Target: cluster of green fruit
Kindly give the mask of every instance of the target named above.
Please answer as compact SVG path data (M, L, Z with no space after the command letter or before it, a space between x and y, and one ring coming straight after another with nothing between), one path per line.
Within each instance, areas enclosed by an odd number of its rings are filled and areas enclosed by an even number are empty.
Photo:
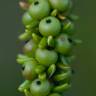
M75 44L79 43L78 40L74 39L73 40L74 28L74 24L73 22L75 18L76 20L76 16L72 15L72 4L71 0L28 0L27 4L29 5L29 6L26 11L22 18L23 23L25 27L25 32L19 36L19 39L24 41L25 43L23 50L23 54L19 54L17 58L17 62L22 65L22 73L24 77L26 80L19 86L18 90L25 93L26 96L63 96L62 94L67 90L70 88L71 84L70 85L71 81L72 70L70 64L71 59L73 58L72 54L72 50Z

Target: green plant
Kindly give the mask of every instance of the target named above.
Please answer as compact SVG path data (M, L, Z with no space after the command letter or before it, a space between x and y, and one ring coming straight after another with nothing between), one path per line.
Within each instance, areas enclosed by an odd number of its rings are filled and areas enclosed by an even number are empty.
M63 96L62 94L68 90L70 88L71 84L71 78L73 71L73 70L70 65L71 62L74 57L72 51L75 45L82 42L81 41L77 39L74 38L74 22L77 18L77 16L73 15L71 11L72 9L72 4L71 0L29 0L24 2L25 1L20 2L20 5L22 9L26 10L22 18L22 21L25 27L25 32L19 36L19 39L25 42L25 44L23 48L23 53L18 55L17 57L17 61L22 67L22 74L25 79L25 81L20 85L18 89L21 92L25 92L23 93L27 96Z

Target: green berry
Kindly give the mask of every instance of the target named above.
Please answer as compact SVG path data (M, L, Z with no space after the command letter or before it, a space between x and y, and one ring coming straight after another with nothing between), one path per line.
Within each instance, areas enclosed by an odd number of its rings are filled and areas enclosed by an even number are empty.
M42 20L41 21L39 25L39 29L40 33L44 36L48 36L53 35L51 36L56 36L60 33L61 27L60 21L55 17L49 16L51 17L47 17Z
M23 50L26 55L32 57L34 57L35 52L38 46L33 40L30 40L29 42L25 44Z
M72 45L71 47L71 44L68 39L67 35L61 34L56 40L56 51L60 53L65 55L70 53L71 49Z
M22 73L25 78L25 79L30 80L31 80L35 79L37 75L35 69L37 66L37 62L35 61L28 61L27 63L26 61L22 68Z
M35 0L32 4L29 9L29 14L35 19L41 19L49 15L50 10L50 6L48 0Z
M53 9L57 9L58 11L62 12L66 11L69 7L70 3L70 0L49 0L50 3Z
M30 89L32 96L47 96L49 94L51 87L50 83L48 83L50 82L46 80L42 81L38 79L37 79L33 81L30 87Z
M58 56L56 52L52 50L42 49L37 49L35 56L35 57L39 63L45 66L49 66L51 64L55 64L57 62Z
M29 14L27 11L25 14L24 12L24 15L22 17L22 21L25 26L30 25L32 23L33 19Z

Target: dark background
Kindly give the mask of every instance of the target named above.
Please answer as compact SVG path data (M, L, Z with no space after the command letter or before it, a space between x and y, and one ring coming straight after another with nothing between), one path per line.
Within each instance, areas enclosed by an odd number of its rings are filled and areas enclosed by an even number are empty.
M75 13L80 16L80 18L77 23L76 28L78 31L76 36L83 40L83 44L76 49L75 53L77 57L73 65L76 71L76 73L73 77L73 84L68 96L96 96L96 0L75 0ZM16 62L16 56L19 52L19 45L17 42L17 37L20 32L23 32L23 27L21 21L21 15L22 13L18 5L19 0L0 0L0 96L21 96L21 95L17 90L17 88L22 81L22 77L20 72L20 68L18 64Z

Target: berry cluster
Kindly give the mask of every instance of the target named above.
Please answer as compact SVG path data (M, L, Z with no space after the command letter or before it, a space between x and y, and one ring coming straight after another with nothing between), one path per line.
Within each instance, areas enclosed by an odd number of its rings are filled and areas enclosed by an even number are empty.
M77 19L77 16L73 15L72 12L72 1L70 0L28 0L26 1L20 2L20 6L26 11L23 16L22 19L23 23L25 27L25 32L19 36L19 39L25 42L25 44L23 48L23 53L18 55L17 57L17 61L22 67L22 75L24 76L25 80L19 87L18 90L21 92L25 92L23 93L27 96L63 96L63 93L69 89L71 85L71 83L72 69L70 65L71 61L74 56L72 54L73 47L78 43L80 43L80 41L76 39L73 38L74 31L74 20Z

